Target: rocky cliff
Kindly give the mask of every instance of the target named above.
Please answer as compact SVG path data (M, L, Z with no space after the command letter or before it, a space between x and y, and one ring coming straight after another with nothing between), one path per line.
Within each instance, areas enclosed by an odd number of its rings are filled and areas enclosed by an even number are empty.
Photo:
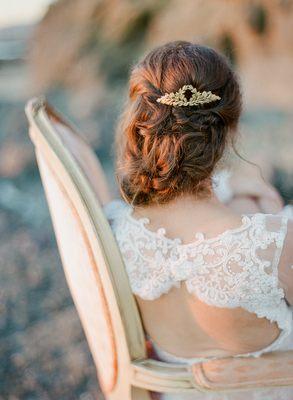
M98 102L104 95L104 90L124 83L131 65L141 53L154 46L171 40L184 39L212 46L226 53L231 59L241 74L246 101L249 106L275 106L290 109L293 98L290 83L293 77L293 32L292 28L293 14L293 5L291 0L245 0L241 1L223 0L199 0L165 1L151 0L143 1L121 0L60 0L51 6L48 12L36 30L31 49L31 65L35 85L40 91L57 83L67 86L73 86L87 92L92 101Z

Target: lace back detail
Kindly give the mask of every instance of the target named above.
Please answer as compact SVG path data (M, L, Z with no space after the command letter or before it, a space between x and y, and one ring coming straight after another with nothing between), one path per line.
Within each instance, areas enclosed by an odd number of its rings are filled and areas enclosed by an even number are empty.
M183 281L186 285L187 290L209 305L228 308L241 307L255 314L259 317L266 317L272 322L277 322L284 335L290 333L292 321L292 314L285 302L283 289L279 287L278 278L278 264L287 229L287 217L260 213L242 216L242 223L239 228L227 230L214 238L207 239L200 233L196 235L195 241L189 244L182 244L181 240L168 238L164 229L160 229L155 232L148 230L145 225L150 221L146 218L135 219L132 215L132 208L124 202L117 200L105 206L105 212L108 217L124 260L133 293L147 300L153 300L168 292L173 287L179 287Z

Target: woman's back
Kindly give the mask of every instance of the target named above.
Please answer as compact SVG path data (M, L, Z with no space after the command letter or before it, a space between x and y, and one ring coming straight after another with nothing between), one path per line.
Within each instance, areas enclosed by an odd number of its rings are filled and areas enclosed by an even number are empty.
M162 207L150 207L143 209L134 209L122 201L114 201L105 208L123 256L133 291L137 299L146 331L160 355L162 350L180 358L204 358L253 353L255 355L278 347L291 332L292 314L284 298L284 292L278 280L278 267L282 250L286 240L288 219L280 216L261 214L239 216L213 198L209 201L199 202L188 196L181 198Z

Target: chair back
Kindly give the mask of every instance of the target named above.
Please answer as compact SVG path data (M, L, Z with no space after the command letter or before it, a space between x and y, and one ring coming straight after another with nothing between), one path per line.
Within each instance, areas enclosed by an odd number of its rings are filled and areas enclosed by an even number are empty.
M44 99L33 99L26 105L26 112L29 122L31 139L35 146L37 161L46 195L65 275L97 368L100 384L105 394L115 391L115 387L123 384L131 378L126 378L127 374L131 374L131 361L146 358L145 339L138 309L131 290L119 249L95 192L94 184L86 174L84 167L88 161L84 158L77 159L75 155L78 145L84 150L81 157L88 156L93 163L95 156L89 146L81 140L75 128L61 117ZM73 146L68 146L60 132L60 126L69 136Z

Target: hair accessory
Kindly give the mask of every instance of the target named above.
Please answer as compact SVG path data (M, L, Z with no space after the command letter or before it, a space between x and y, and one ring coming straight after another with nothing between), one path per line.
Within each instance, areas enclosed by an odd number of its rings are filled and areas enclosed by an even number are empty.
M191 85L184 85L176 92L167 93L161 97L157 98L157 102L168 105L173 106L195 106L203 104L213 102L222 98L214 94L210 91L205 91L201 92ZM185 95L186 91L191 91L191 96L188 100Z

